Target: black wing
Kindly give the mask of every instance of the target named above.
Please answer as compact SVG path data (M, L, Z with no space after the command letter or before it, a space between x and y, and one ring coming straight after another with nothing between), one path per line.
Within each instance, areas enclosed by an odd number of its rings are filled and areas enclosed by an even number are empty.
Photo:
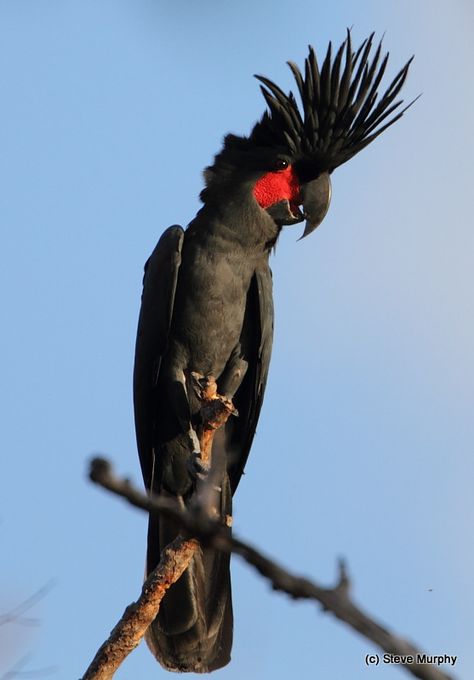
M135 423L137 442L143 477L147 490L151 487L154 460L153 449L154 390L160 369L161 359L166 349L173 308L184 235L183 229L176 225L169 228L163 233L145 266L145 270L135 352L134 379L133 377Z
M236 490L245 466L255 434L258 420L264 396L272 348L274 315L273 310L272 279L271 271L267 263L256 270L248 293L246 317L251 328L253 337L252 350L246 375L233 400L240 415L236 418L231 418L228 422L228 432L227 441L233 461L229 469L229 475L232 493Z

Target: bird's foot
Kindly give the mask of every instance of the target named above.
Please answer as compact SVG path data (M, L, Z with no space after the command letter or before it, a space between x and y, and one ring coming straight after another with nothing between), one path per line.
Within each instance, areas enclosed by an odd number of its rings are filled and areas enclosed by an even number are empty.
M190 475L194 482L202 481L206 480L210 471L210 465L209 461L203 460L202 456L200 451L193 451L188 461L187 467Z
M238 411L234 406L231 399L218 393L216 380L212 375L204 376L196 372L190 372L192 387L201 404L201 418L204 425L212 429L219 429L224 423L230 415L238 416Z
M213 376L205 376L195 371L191 371L190 374L192 388L198 398L201 402L217 398L217 385Z
M210 462L202 456L201 443L199 438L192 426L189 426L188 433L188 445L190 453L190 456L187 461L187 466L190 476L195 484L198 480L204 481L207 477L210 469Z

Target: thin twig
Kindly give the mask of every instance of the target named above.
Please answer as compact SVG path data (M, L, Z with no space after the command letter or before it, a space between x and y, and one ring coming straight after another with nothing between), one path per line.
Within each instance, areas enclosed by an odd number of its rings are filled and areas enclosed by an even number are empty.
M115 475L109 462L97 457L91 463L89 476L92 481L126 500L134 506L152 513L160 513L173 518L190 535L198 538L200 542L226 552L232 552L238 554L257 570L260 574L269 580L275 590L284 592L295 599L311 599L320 603L324 611L328 611L379 647L386 653L413 657L414 661L401 666L421 680L454 680L452 676L446 674L433 664L422 663L423 653L411 643L397 636L354 604L350 597L350 583L344 562L340 562L338 584L332 588L324 588L307 579L292 574L247 543L231 537L219 521L210 519L208 515L203 516L181 510L176 503L161 497L146 496L134 487L128 480L119 478ZM92 676L84 676L83 680L92 680Z
M58 669L56 666L52 666L48 667L31 670L23 670L30 663L32 656L31 654L27 654L16 662L15 665L0 676L0 680L24 680L28 679L31 680L50 676L56 673Z
M33 617L27 617L23 615L32 608L48 594L55 584L54 580L51 580L34 593L13 608L11 610L0 615L0 626L14 623L19 625L32 626L36 626L40 624L40 619Z

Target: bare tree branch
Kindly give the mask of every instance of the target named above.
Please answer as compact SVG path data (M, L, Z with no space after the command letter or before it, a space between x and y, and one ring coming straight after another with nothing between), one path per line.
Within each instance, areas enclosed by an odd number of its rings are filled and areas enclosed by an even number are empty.
M186 534L199 539L200 543L210 545L217 549L238 554L271 582L273 588L286 593L294 599L311 599L320 603L324 611L328 611L386 652L395 655L413 657L414 663L406 663L402 666L413 675L422 680L454 680L452 676L445 674L437 666L419 661L424 654L410 642L399 637L355 605L350 598L350 584L345 565L341 560L339 567L339 577L337 585L332 588L324 588L307 579L293 575L275 562L250 545L236 538L232 538L221 522L195 512L183 511L170 499L148 496L138 490L126 479L120 479L115 475L109 462L97 457L91 463L89 475L91 480L106 489L123 498L136 507L151 513L160 513L170 516L179 523ZM108 680L113 675L103 676L86 674L82 680ZM151 606L148 612L151 621L157 613L158 608L152 613ZM131 607L140 609L140 600ZM121 626L119 621L111 636ZM167 549L175 550L177 546L169 545ZM151 588L147 581L143 590ZM155 572L160 570L161 561ZM170 554L170 561L175 558Z
M101 646L82 680L110 680L124 659L139 643L150 625L157 615L164 595L171 585L176 582L189 565L196 551L200 550L200 544L196 537L180 535L161 551L160 562L144 583L141 595L137 602L129 606L105 643ZM193 372L192 377L192 385L201 403L201 423L198 429L199 441L199 466L208 473L199 482L197 495L193 503L193 513L204 521L204 517L214 517L214 500L216 496L214 489L214 470L212 464L212 444L216 431L236 412L231 401L217 393L217 384L212 376L205 377ZM129 500L139 507L146 509L142 501L148 497L135 491L129 481L117 480L113 474L109 462L99 459L91 463L90 478L100 484L108 480L111 491L118 481L126 488ZM163 513L167 509L171 512L176 511L178 505L172 500L163 505Z
M81 680L110 680L127 655L136 648L150 625L158 613L161 601L168 588L178 579L188 566L195 551L199 549L199 544L197 540L178 537L162 551L160 563L144 583L141 594L138 600L127 607L122 617L112 631L107 641L101 647Z

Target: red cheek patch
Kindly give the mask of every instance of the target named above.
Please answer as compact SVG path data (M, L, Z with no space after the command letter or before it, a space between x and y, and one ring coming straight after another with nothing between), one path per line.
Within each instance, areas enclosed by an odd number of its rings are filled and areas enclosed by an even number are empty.
M291 205L298 205L301 203L300 198L300 189L298 179L291 165L285 170L267 173L256 182L253 192L256 199L260 206L265 209L278 202L287 199Z

